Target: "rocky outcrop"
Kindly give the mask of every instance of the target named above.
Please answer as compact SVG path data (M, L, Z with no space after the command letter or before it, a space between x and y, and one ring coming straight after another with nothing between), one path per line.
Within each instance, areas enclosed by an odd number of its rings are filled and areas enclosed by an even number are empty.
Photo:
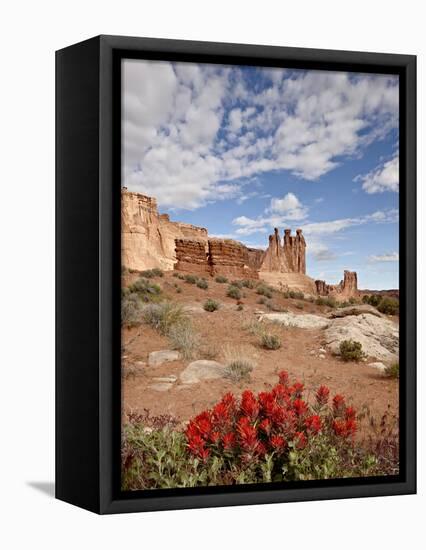
M332 285L326 284L326 282L322 280L316 280L315 283L317 294L321 296L330 296L340 300L344 300L350 298L359 296L359 293L357 283L357 273L355 272L344 270L344 277L338 285Z
M141 194L130 192L123 188L121 196L122 264L125 267L138 270L143 270L158 267L165 270L171 270L176 262L175 239L188 239L201 242L207 246L207 229L188 224L170 221L168 214L159 214L156 199Z
M210 272L209 266L207 261L206 244L201 241L197 241L186 239L175 239L175 250L177 262L174 267L176 269L182 271L201 273L205 273L206 274Z
M306 243L301 229L296 229L296 236L291 236L291 229L285 229L283 241L282 241L277 228L274 228L274 234L269 236L269 244L267 249L264 254L260 270L268 272L291 273L306 273Z
M239 242L227 239L210 239L208 242L208 263L210 267L212 275L221 274L239 278L258 278L258 274L256 270L250 267L250 260L248 248Z

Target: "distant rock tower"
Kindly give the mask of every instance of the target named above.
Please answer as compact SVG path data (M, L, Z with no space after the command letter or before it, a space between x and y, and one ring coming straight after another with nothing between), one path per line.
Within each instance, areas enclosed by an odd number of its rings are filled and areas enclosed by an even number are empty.
M279 234L279 230L275 227L274 234L269 236L269 245L264 255L261 270L262 271L288 273L299 273L306 274L306 243L301 229L297 229L295 237L291 235L291 229L284 229L284 237L282 242Z

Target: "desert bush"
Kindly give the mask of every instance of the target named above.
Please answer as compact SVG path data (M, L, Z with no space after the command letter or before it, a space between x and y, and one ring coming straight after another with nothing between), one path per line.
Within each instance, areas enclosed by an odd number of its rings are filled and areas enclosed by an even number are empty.
M220 305L220 303L213 299L209 299L205 301L203 306L204 310L209 312L213 312L219 309Z
M352 340L343 340L340 344L339 348L341 359L347 362L352 361L359 362L364 356L362 349L362 345L360 342Z
M263 305L267 304L267 299L264 297L260 297L257 301L258 304L262 304Z
M264 284L259 284L256 289L256 293L270 299L273 295L273 293L272 289L268 286Z
M163 271L161 269L157 268L153 268L151 269L142 271L140 274L141 276L146 278L163 277L164 275Z
M270 390L256 394L246 389L238 399L230 392L211 408L201 412L191 419L183 432L176 429L177 421L166 416L157 418L147 415L131 415L123 430L122 459L123 489L142 489L229 485L253 483L339 478L394 474L398 472L399 447L397 422L384 416L366 441L355 437L358 431L358 415L354 408L347 405L344 396L335 395L331 401L329 388L321 386L316 390L312 404L304 399L304 385L297 381L290 383L286 372L280 372L278 383Z
M242 311L244 308L243 304L238 304L237 306L237 310L240 311Z
M384 375L389 378L399 379L399 363L395 362L385 368Z
M142 311L142 317L144 322L156 329L162 334L169 335L171 328L176 325L189 324L189 317L180 304L166 301L158 304L149 304L145 306Z
M268 301L268 303L264 297L262 303L265 303L267 307L270 311L277 312L287 312L287 309L283 307L277 303L272 301Z
M201 340L200 336L194 329L191 322L179 322L171 325L167 334L172 345L173 349L180 351L184 358L188 360L193 359L196 355L199 349Z
M378 294L373 294L371 295L364 295L362 299L362 302L370 305L374 307L377 307L380 303L382 299L382 296Z
M142 305L141 301L138 294L127 291L122 297L121 302L121 321L123 326L135 326L141 323Z
M326 301L324 297L320 296L316 298L315 303L318 306L324 306L326 303Z
M378 311L384 314L389 315L397 315L399 311L399 300L395 298L384 296L380 302L377 307Z
M147 302L153 302L161 300L162 291L160 286L156 284L145 278L141 277L128 287L130 292L137 294L142 301Z
M226 365L225 370L225 377L228 378L234 382L238 382L244 380L248 380L253 369L253 364L251 360L244 358L239 359L235 359L231 361Z
M196 284L199 278L194 275L190 274L187 274L183 277L186 283L187 282L189 284Z
M335 308L339 305L338 304L334 297L330 297L330 296L325 299L325 305L331 308Z
M242 286L249 289L254 289L256 285L255 281L254 281L250 279L245 279L241 281Z
M300 291L298 291L290 290L288 293L289 298L294 299L303 300L304 298L304 293Z
M281 343L280 339L277 335L268 333L265 333L261 335L260 342L262 347L269 350L276 350L280 348L281 347Z
M258 337L262 335L265 331L266 329L264 324L256 319L252 319L248 321L244 323L243 322L242 328L250 334Z
M240 298L241 300L241 292L239 288L231 284L228 288L227 291L227 296L231 298L239 300Z
M197 287L204 290L208 289L208 283L206 279L198 279L197 283L196 284Z
M215 279L216 282L219 283L223 284L228 282L228 278L224 276L220 275L217 275Z
M231 286L234 286L240 289L242 289L244 285L242 280L232 280L230 283Z

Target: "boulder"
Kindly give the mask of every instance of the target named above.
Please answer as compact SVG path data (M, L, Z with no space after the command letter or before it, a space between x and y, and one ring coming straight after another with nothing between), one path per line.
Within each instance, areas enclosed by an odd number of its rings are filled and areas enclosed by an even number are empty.
M203 380L217 379L223 377L225 372L225 366L218 362L211 360L198 360L193 362L192 362L181 372L180 377L181 382L185 384L192 384L197 383Z
M359 315L333 319L329 321L329 326L325 331L325 340L330 351L337 355L340 355L340 343L345 340L353 340L361 343L363 352L368 356L384 361L393 361L397 360L399 352L399 330L397 325L390 320L367 313L364 313Z
M307 329L322 329L327 327L330 322L328 319L315 315L307 314L298 315L291 312L285 313L267 313L260 316L259 320L261 321L266 320L286 326L290 326Z
M354 305L342 308L336 310L331 312L328 316L328 318L332 319L336 318L340 318L353 315L360 315L366 313L379 317L383 317L381 313L377 309L370 305L364 304L366 305Z
M165 363L179 360L181 356L179 352L174 350L162 350L158 351L150 352L148 359L148 366L152 367L161 365Z

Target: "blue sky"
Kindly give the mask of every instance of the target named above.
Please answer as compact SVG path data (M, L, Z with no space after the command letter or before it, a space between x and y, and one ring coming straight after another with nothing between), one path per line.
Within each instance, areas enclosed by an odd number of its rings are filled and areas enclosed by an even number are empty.
M398 288L398 203L399 199L398 118L398 79L394 76L211 65L125 60L123 64L123 120L122 183L128 188L157 198L161 212L167 212L174 219L206 227L211 235L233 238L253 247L265 247L272 228L302 228L307 242L307 273L333 284L341 280L344 269L357 270L360 288Z

